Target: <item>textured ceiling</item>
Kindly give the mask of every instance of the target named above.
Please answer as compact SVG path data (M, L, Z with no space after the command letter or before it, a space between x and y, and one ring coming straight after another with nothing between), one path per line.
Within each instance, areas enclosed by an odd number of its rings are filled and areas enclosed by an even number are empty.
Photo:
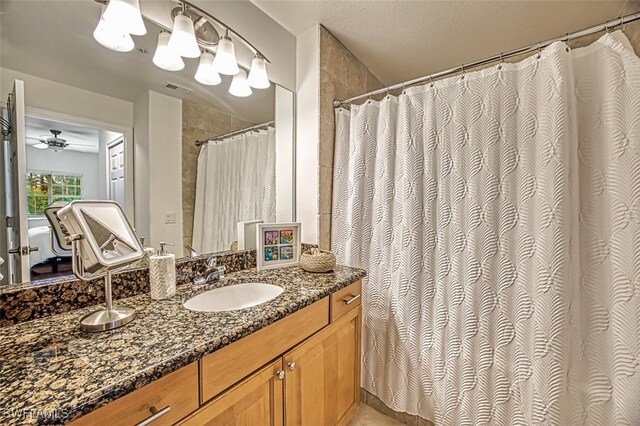
M168 72L153 66L152 59L160 28L146 21L147 35L139 37L133 36L137 47L132 52L122 53L114 52L102 47L93 39L92 34L100 14L100 4L89 0L1 0L1 27L0 66L6 68L132 102L148 89L171 96L200 103L228 113L249 122L261 122L273 119L275 111L275 92L273 84L270 89L254 90L252 97L238 98L227 93L231 78L225 75L220 85L211 87L201 85L193 79L198 63L198 59L185 59L186 68L178 72ZM192 94L164 88L168 81L193 90ZM147 53L140 53L137 49L144 49Z
M296 36L315 24L322 24L337 37L385 84L392 84L429 74L546 39L554 37L617 17L625 2L616 0L606 1L402 1L339 1L251 0L259 7ZM627 1L625 13L640 10L638 1Z

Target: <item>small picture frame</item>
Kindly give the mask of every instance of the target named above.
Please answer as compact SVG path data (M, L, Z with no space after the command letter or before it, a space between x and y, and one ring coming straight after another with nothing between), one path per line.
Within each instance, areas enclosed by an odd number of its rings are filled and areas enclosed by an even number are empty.
M256 225L257 229L256 233L257 247L257 270L263 270L298 265L301 252L301 244L300 223L272 223L268 224L260 223Z

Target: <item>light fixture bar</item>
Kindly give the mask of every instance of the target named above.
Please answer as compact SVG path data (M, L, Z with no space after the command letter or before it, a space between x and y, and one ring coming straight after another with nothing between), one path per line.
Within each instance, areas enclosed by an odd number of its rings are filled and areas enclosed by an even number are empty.
M260 55L267 63L271 63L262 52L261 52L252 44L241 35L232 28L199 7L185 0L180 0L176 3L182 4L184 8L185 7L191 8L199 13L203 16L215 22L222 27L227 31L231 33L241 41L255 54L253 55Z
M180 5L184 8L190 8L196 11L208 19L215 22L236 37L255 55L260 55L267 63L271 63L267 57L246 39L232 28L199 7L185 0L172 0L176 3ZM144 19L148 20L162 29L171 32L172 28L168 27L161 23L155 20L143 15ZM107 4L109 0L93 0L98 3L103 4ZM200 46L208 50L208 46L205 46L198 42Z

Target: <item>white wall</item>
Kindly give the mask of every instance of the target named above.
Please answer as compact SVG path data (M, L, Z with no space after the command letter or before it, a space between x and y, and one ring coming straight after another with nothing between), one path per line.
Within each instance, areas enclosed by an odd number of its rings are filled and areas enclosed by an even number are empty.
M138 235L148 238L148 244L157 247L160 241L172 243L176 245L172 252L182 256L182 186L181 163L182 119L182 104L181 100L150 91L138 98L134 105L135 128L134 135L134 156L136 164L135 176L136 182L136 226ZM175 224L166 223L165 218L167 214L174 214L176 218Z
M133 103L48 80L0 67L0 101L4 104L16 78L25 82L25 103L28 109L35 108L98 121L111 123L120 126L129 128L133 126Z
M275 120L276 154L276 193L276 221L281 222L290 222L294 220L295 216L293 209L295 205L295 145L291 142L295 140L295 103L294 99L295 95L290 91L276 85L275 92L276 103Z
M296 220L302 223L302 241L309 243L318 243L318 207L319 121L319 85L320 37L319 26L313 26L297 37L297 57L296 140Z

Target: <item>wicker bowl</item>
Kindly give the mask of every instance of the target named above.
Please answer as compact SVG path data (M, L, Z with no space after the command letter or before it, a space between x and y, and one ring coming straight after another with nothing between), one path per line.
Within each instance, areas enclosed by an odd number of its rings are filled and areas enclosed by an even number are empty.
M315 248L301 254L299 263L302 269L308 272L323 273L332 271L336 265L336 256L331 252Z

